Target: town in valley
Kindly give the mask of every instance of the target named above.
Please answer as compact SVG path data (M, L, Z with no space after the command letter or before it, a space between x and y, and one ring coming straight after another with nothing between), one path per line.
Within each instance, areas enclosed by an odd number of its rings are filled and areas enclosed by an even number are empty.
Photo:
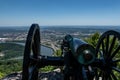
M101 34L106 31L111 29L115 29L114 27L108 27L110 28L106 27L107 28L102 27L102 29L99 25L99 29L97 26L97 29L94 25L93 27L89 26L74 26L76 27L69 26L71 27L67 26L52 26L54 27L50 26L51 27L47 26L49 27L42 27L40 28L41 44L44 45L51 47L55 49L60 48L60 45L65 36L66 35L68 34L73 36L74 37L82 39L87 38L88 38L93 34L97 32ZM9 42L23 42L25 43L28 32L30 27L0 27L0 43ZM116 30L119 31L120 28L118 27L116 27Z

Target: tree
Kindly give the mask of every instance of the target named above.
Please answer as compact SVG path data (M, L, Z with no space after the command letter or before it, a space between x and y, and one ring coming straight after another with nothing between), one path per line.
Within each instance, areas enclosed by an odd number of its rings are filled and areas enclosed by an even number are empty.
M54 56L61 56L61 49L57 50L56 51Z
M0 72L0 79L3 78L4 74L5 73Z
M91 37L84 40L93 46L93 47L97 47L96 46L100 37L100 33L97 32L95 33L94 34L90 36Z

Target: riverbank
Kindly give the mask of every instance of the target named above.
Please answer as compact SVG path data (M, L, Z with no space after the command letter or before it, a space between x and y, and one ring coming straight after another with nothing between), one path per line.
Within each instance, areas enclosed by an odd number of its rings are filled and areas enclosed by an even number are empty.
M48 56L53 56L55 51L54 50L54 49L46 45L41 44L41 49L40 47L41 53L39 54L43 55ZM20 45L25 46L25 43L13 42L14 43Z
M17 72L22 70L22 64L23 60L24 48L25 44L24 43L20 44L19 42L19 44L13 43L1 43L0 46L1 51L0 51L2 55L4 54L4 56L1 56L0 59L1 57L0 64L0 78L5 77L5 76L14 72ZM49 56L53 55L54 51L53 53L53 49L49 48L45 46L42 46L41 51L42 53L40 54L44 55ZM50 70L52 68L50 67L45 68L47 67L45 67L42 71L46 70ZM48 54L45 54L46 53ZM53 71L53 68L52 69Z

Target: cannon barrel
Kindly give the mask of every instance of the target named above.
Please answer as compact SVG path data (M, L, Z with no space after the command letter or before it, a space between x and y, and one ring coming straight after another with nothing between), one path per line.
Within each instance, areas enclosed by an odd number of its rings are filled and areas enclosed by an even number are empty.
M76 38L74 38L70 35L66 35L65 38L65 39L68 43L69 44L69 48L72 54L75 58L76 60L77 58L77 60L80 64L87 65L91 63L95 60L95 48L86 42L80 39Z
M101 79L110 80L119 80L120 74L119 76L120 70L119 64L120 62L119 55L120 49L120 45L118 44L120 41L120 33L112 30L106 32L102 34L96 46L96 49L94 49L94 47L82 40L77 38L74 38L70 35L66 35L64 39L63 38L63 42L61 45L61 56L57 57L53 56L45 56L40 54L40 34L39 25L37 24L32 24L27 36L24 53L23 62L22 80L38 80L40 68L50 65L55 66L63 66L64 80L97 80ZM114 74L118 73L117 74L117 75Z

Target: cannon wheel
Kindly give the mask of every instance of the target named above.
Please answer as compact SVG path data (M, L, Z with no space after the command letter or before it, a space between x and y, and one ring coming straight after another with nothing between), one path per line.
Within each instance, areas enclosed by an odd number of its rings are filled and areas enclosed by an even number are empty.
M40 33L39 26L36 24L32 24L32 26L31 26L27 36L27 38L25 46L24 54L23 65L22 80L38 80L38 72L37 63L38 57L40 54Z
M100 37L100 38L97 45L96 49L97 57L101 62L101 63L98 67L97 65L97 69L96 80L119 80L120 78L120 33L119 33L115 31L111 30L106 32Z

